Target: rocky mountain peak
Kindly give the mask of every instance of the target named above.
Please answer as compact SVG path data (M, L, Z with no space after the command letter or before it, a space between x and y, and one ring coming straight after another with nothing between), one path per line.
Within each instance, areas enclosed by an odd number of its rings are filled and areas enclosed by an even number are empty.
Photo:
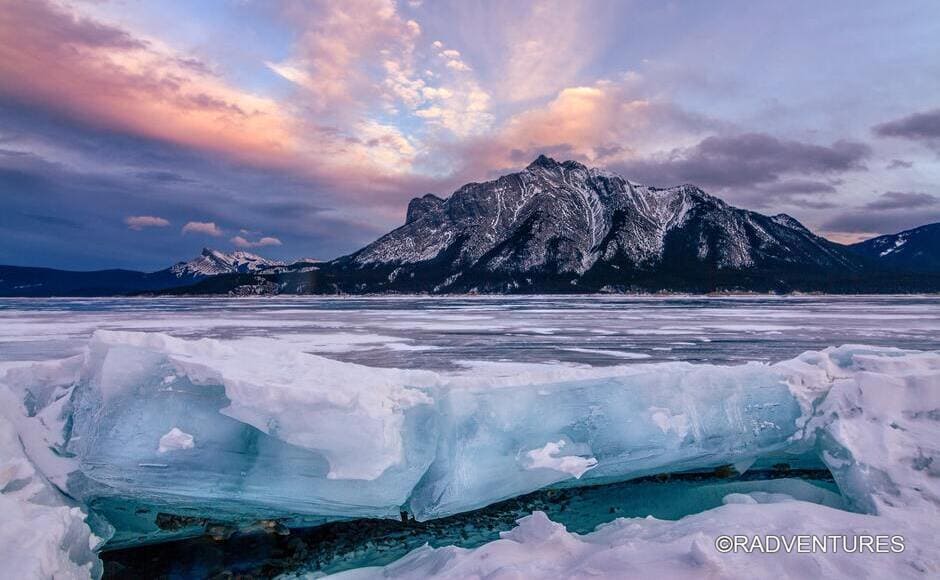
M405 224L354 254L334 261L341 269L366 269L376 290L395 287L403 280L431 291L480 288L493 291L493 284L515 284L546 277L575 285L590 279L614 280L625 284L678 269L675 275L713 276L723 270L853 270L859 263L841 247L816 236L789 215L767 216L731 206L693 185L659 188L636 184L611 171L540 155L523 170L484 183L469 183L443 199L430 193L410 201Z
M428 213L437 209L443 206L444 200L430 193L420 197L413 198L409 203L406 216L406 224L411 223Z
M201 277L229 273L242 273L259 271L269 268L284 266L282 262L265 258L249 252L241 251L236 251L230 254L204 246L199 256L187 262L181 262L171 267L169 272L178 277Z
M543 154L541 154L525 168L531 170L541 168L546 168L553 169L559 167L560 165L556 160Z

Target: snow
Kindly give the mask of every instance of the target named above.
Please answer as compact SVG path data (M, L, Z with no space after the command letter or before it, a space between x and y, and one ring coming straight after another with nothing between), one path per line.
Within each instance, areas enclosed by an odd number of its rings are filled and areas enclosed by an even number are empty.
M160 438L158 448L158 453L165 453L171 451L190 449L194 448L194 437L190 434L184 432L177 427L173 427L172 429Z
M885 250L879 253L879 257L883 257L895 252L899 249L908 241L906 237L902 234L895 237L894 244Z
M940 572L934 544L929 538L930 527L918 529L907 522L888 521L867 515L851 513L806 502L766 497L764 501L731 501L726 505L673 522L651 518L620 518L586 535L573 534L538 511L519 520L519 525L499 539L472 550L454 547L420 548L385 568L359 568L330 577L345 580L360 580L376 578L515 578L538 579L575 578L659 578L680 579L769 577L785 579L826 578L924 578ZM906 549L901 553L820 553L719 553L715 547L716 537L727 535L792 537L794 533L820 536L846 534L903 535Z

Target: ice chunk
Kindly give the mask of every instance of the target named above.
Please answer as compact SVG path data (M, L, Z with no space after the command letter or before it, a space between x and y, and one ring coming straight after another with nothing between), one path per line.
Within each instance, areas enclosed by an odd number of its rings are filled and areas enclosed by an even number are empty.
M160 438L158 448L158 453L165 453L169 451L191 449L194 447L194 439L192 435L184 432L177 427L173 427L172 429Z
M780 366L793 369L794 391L814 409L806 427L807 437L816 437L820 456L830 469L843 492L859 510L876 513L901 509L914 509L921 513L940 515L940 353L930 352L920 353L895 349L879 349L861 346L847 346L827 351L824 362L818 353L807 353ZM826 382L815 369L821 369L829 378L830 388L823 390L815 386Z
M63 490L96 506L126 502L152 510L150 523L134 536L118 532L119 541L154 537L153 513L186 514L195 521L305 518L306 525L347 518L398 518L404 510L423 520L466 511L549 486L591 485L666 472L710 469L730 463L743 470L756 459L784 453L802 454L817 449L858 509L875 512L883 506L923 502L935 504L939 354L857 347L827 349L773 365L753 363L729 367L675 363L645 364L604 369L530 366L521 374L447 374L366 367L323 358L276 340L253 338L229 343L208 339L189 341L158 334L97 332L83 357L6 374L30 399L35 421L47 429L25 429L24 445ZM191 435L192 448L160 453L161 438L183 445Z
M0 385L0 515L0 561L3 567L2 575L7 578L87 578L100 576L101 566L93 550L102 542L86 524L86 513L49 484L26 455L15 424L26 425L21 412L22 406L4 385Z
M853 346L808 353L771 367L788 385L802 408L789 450L814 448L829 466L848 502L867 513L853 513L794 500L807 494L792 483L769 492L745 490L724 494L724 506L671 522L648 518L620 519L585 535L572 534L540 513L519 520L519 527L499 539L472 550L424 547L383 568L362 568L337 575L342 579L488 577L508 571L525 578L587 577L665 577L669 578L742 577L753 575L755 562L778 578L804 578L824 571L828 578L890 577L919 578L940 575L940 558L935 537L940 495L939 451L940 443L940 353ZM741 551L720 555L714 545L719 536L794 538L796 533L840 542L836 549L795 554L784 551L754 554ZM904 549L879 553L861 548L863 535L900 539Z
M595 464L580 476L580 483L621 480L663 472L710 468L786 449L797 432L802 410L783 377L774 367L758 364L724 367L678 363L621 367L614 376L493 388L464 386L442 389L438 404L440 440L434 462L412 496L408 509L420 520L462 512L573 479L573 472L556 469L531 469L530 453L560 440L589 449Z
M66 450L78 458L81 470L68 481L70 491L92 503L122 497L153 512L184 513L194 518L247 522L307 515L306 526L341 517L396 517L433 457L437 440L431 396L408 384L428 384L437 377L430 373L369 368L314 356L275 340L245 339L233 344L212 340L186 341L159 334L100 332L94 334L72 397L71 436Z

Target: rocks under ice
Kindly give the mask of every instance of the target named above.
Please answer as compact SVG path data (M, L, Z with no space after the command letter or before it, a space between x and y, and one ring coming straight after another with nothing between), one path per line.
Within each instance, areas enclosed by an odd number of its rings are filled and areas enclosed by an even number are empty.
M829 468L853 513L771 495L728 498L725 506L676 521L620 519L582 537L534 513L501 540L471 551L456 548L422 549L386 569L360 572L395 576L488 574L499 561L528 577L621 570L673 573L734 565L741 557L720 560L708 543L723 529L782 529L813 521L824 531L862 527L899 529L912 535L904 565L938 573L936 545L916 522L940 515L940 353L857 346L829 348L775 364L724 366L666 363L583 369L548 365L515 366L513 374L454 374L367 367L320 357L273 339L185 340L155 333L97 331L82 354L65 360L14 367L0 377L0 394L9 401L0 417L0 500L6 505L4 535L37 526L47 535L30 545L43 569L81 576L97 573L90 550L101 534L117 545L131 545L198 533L211 521L234 527L272 520L307 525L348 518L398 518L404 510L420 521L466 511L549 486L587 485L667 472L708 469L733 463L742 471L755 462L815 456ZM783 575L824 571L827 560L817 555L811 564L779 564ZM175 526L154 525L156 514L173 514ZM535 551L544 559L542 567L521 561ZM86 519L88 506L108 519ZM579 557L560 558L558 549Z

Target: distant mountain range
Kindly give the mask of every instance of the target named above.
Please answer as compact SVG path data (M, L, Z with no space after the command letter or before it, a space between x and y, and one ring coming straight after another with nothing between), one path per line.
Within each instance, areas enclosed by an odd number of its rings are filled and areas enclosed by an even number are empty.
M882 266L899 271L930 273L940 272L940 223L923 226L895 234L879 236L850 246L853 251L876 261Z
M0 296L99 296L154 292L192 285L209 277L227 274L240 274L265 272L274 272L286 264L246 252L238 251L228 254L204 247L201 255L187 262L180 262L166 269L149 273L121 269L81 272L42 268L10 266L0 266Z
M619 175L572 161L558 162L542 155L522 171L487 182L465 184L446 200L430 194L410 201L405 224L353 254L327 262L301 261L288 265L243 252L227 254L206 248L200 257L151 274L121 270L82 272L0 266L0 296L96 295L155 293L174 294L375 293L698 292L730 291L777 292L940 292L940 223L845 246L817 236L788 214L770 216L734 207L690 184L664 189L632 183Z

